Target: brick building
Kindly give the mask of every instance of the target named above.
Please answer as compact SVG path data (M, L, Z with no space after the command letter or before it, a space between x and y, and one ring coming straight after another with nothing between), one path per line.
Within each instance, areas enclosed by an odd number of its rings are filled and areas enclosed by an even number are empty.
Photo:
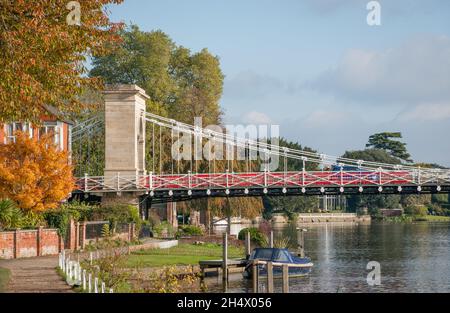
M71 132L73 123L69 121L59 121L55 118L47 117L43 117L41 126L36 126L31 123L14 122L0 125L0 145L1 143L5 144L15 140L14 132L19 131L29 132L30 136L37 139L44 134L50 133L54 134L54 143L62 150L71 152Z

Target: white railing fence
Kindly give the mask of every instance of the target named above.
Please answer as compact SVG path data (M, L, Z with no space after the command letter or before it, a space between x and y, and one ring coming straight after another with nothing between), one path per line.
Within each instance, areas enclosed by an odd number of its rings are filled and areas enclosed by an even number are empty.
M66 276L66 282L69 286L76 287L82 287L83 292L92 293L109 293L113 293L113 288L107 288L105 283L99 279L96 272L92 273L85 269L83 269L79 260L72 260L70 254L67 256L65 251L62 251L59 255L59 268L63 271ZM92 265L93 255L91 252L90 257L90 262Z

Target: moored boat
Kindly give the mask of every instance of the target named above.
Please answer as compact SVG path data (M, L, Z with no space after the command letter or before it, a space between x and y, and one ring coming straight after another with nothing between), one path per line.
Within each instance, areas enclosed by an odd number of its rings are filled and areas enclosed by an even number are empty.
M305 276L311 272L313 265L310 258L306 257L300 257L296 256L287 249L275 248L255 248L249 258L243 274L245 278L251 278L253 274L253 262L256 260L270 262L277 264L287 264L289 267L289 277ZM282 266L273 266L273 273L274 277L281 277L283 272ZM264 264L259 264L258 267L259 276L267 276L267 266ZM297 265L303 265L300 267Z

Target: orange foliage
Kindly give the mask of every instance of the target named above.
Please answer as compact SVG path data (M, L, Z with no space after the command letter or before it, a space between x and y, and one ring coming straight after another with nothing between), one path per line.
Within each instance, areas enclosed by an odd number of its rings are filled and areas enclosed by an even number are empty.
M44 136L39 140L33 139L26 133L16 132L16 143L0 144L0 198L8 198L16 202L21 209L28 211L42 211L48 209L56 208L61 201L67 198L70 193L74 188L74 179L72 173L72 167L69 163L68 158L68 153L65 151L61 151L53 144L51 135Z
M72 10L67 8L69 0L0 0L0 122L25 121L39 122L42 115L48 114L47 106L51 106L64 113L81 112L88 104L78 99L86 88L100 89L102 85L98 79L86 76L87 70L85 63L88 56L105 54L113 48L115 42L120 40L118 33L123 27L123 23L112 23L108 16L107 6L111 4L119 4L123 0L77 0L80 6L80 25L71 25L66 21Z

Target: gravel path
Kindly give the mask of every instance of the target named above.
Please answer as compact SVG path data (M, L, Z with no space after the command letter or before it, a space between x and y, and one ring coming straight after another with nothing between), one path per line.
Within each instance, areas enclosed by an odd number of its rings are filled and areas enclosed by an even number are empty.
M11 271L10 281L6 288L5 292L16 293L69 293L74 291L67 285L58 274L56 270L58 263L58 256L52 256L50 257L42 257L25 259L5 260L0 260L0 267L6 268Z

